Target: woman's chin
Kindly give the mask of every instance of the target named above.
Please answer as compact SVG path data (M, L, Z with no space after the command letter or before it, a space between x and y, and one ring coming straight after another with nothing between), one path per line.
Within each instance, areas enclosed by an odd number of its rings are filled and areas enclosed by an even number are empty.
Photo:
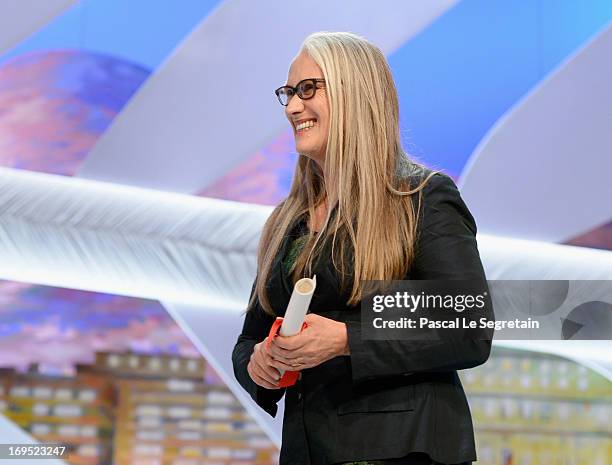
M316 154L320 153L321 151L318 145L316 146L308 141L302 141L298 138L295 142L296 147L296 151L301 154L309 155L312 158L316 158Z
M307 156L310 158L312 158L311 154L312 156L313 151L311 147L307 145L303 144L296 143L296 152L302 155Z
M319 157L313 155L311 151L305 152L302 151L298 149L296 151L300 156L304 156L310 159L322 167L322 163L321 161L324 157L319 158Z

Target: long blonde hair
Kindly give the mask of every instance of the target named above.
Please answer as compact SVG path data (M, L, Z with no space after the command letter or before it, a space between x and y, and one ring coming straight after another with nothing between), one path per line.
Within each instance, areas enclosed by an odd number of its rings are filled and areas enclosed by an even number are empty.
M357 305L364 294L363 281L405 279L414 258L417 223L421 201L421 190L434 172L413 188L410 181L410 170L422 166L409 159L401 146L399 124L399 106L397 92L387 61L380 49L363 38L348 32L318 32L306 37L300 51L308 54L322 70L326 84L330 121L323 173L318 164L307 156L299 155L289 194L274 210L264 226L258 248L258 277L249 307L258 299L266 313L276 316L268 298L266 286L284 238L295 221L307 213L309 218L314 218L316 206L327 200L328 213L319 234L309 230L305 245L293 264L291 275L293 283L305 276L311 277L313 262L322 252L328 240L332 241L332 261L341 278L342 290L349 284L348 277L352 277L351 290L347 305ZM419 193L415 211L412 195Z

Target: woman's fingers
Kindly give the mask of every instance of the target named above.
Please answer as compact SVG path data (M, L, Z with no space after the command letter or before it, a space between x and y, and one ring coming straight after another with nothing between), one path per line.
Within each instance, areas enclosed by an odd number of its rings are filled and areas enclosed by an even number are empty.
M280 387L276 384L274 384L268 381L267 380L256 375L252 376L252 377L255 383L267 389L280 389Z
M274 367L275 367L280 370L289 371L294 371L299 369L299 366L294 366L296 362L286 363L280 360L276 359L272 361Z
M276 362L280 362L290 367L296 362L298 357L295 355L290 356L293 352L279 347L274 345L272 345L270 349L267 350L268 355L270 356L272 361Z
M266 363L262 363L257 359L255 362L258 368L257 374L271 383L276 383L279 378L280 378L280 374L278 370L274 367Z
M281 371L297 371L308 367L304 361L297 365L297 358L286 358L282 356L277 356L276 349L274 354L269 350L267 344L268 337L261 342L255 345L248 367L248 372L255 383L268 389L279 389L278 383Z
M251 377L257 384L270 389L274 389L278 388L277 381L280 377L280 374L278 370L270 364L270 357L265 352L265 341L255 345L248 367L248 370Z
M273 343L272 345L274 354L280 357L289 358L293 352L293 351L283 348L278 345Z
M274 380L272 375L270 375L258 365L256 361L252 360L247 367L249 374L255 383L263 387L270 389L275 389L279 387Z
M273 378L280 377L280 373L274 366L274 360L267 349L266 344L267 337L261 344L258 349L259 355L262 356L257 358L258 362L265 371Z

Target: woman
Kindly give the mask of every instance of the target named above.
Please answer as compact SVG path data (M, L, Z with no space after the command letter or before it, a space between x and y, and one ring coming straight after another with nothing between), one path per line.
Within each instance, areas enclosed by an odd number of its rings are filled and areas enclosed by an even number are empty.
M474 367L487 361L492 340L438 341L382 341L361 339L360 310L364 280L386 280L485 279L475 240L476 225L450 177L429 170L409 160L400 145L398 97L386 59L377 47L351 33L315 33L308 37L290 67L286 84L275 91L293 129L299 158L288 197L276 207L264 227L258 250L258 271L242 330L232 355L235 377L261 407L275 417L279 398L286 395L280 465L357 463L394 464L468 463L476 458L470 411L456 370ZM267 334L276 316L283 316L295 282L300 278L317 276L317 287L306 320L308 327L299 335L275 338L267 350ZM300 378L294 386L278 389L279 370L300 370Z

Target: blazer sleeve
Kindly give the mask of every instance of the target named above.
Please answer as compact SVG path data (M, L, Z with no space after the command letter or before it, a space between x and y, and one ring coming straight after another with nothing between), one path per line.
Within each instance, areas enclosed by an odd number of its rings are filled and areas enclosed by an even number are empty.
M474 279L483 280L486 287L486 278L477 247L475 222L452 179L446 175L437 172L423 190L423 207L413 265L408 279L421 280L461 280ZM361 340L361 321L348 321L347 330L353 384L382 377L413 374L419 372L446 371L470 368L484 363L489 357L492 340L492 331L486 330L486 337L470 337L460 339L445 337L432 341L388 340ZM480 315L493 321L493 309L489 302Z
M249 394L257 404L273 417L275 417L278 409L277 403L281 399L287 388L273 389L267 389L256 384L250 376L248 372L247 367L256 344L264 340L267 336L275 318L265 312L261 306L258 300L256 300L254 307L247 311L245 317L241 334L239 335L232 354L232 359L234 374L237 380L240 384ZM251 297L256 287L254 282L251 292Z

